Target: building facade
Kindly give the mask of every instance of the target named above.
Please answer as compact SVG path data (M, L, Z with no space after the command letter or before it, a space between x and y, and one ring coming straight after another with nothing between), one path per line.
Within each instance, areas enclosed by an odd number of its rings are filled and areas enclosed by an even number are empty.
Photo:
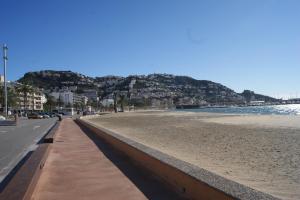
M28 93L25 97L24 94L18 94L18 108L21 110L25 110L42 111L43 109L43 105L45 102L45 95L41 92L36 92L32 93Z
M56 101L60 101L61 102L66 106L66 105L70 105L73 106L75 104L81 104L86 105L88 98L86 96L77 94L73 92L69 91L61 91L57 92L53 92L49 94L50 96L54 97Z
M83 95L87 97L89 99L87 100L93 101L97 101L98 99L98 92L95 90L92 89L88 90L84 90L84 91Z

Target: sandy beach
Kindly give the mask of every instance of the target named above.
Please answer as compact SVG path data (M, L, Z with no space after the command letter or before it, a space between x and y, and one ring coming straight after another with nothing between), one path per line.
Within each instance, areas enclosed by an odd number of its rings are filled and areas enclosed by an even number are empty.
M108 114L95 118L87 119L98 126L106 128L143 144L159 150L170 155L208 170L225 177L280 198L290 200L300 199L300 116L253 115L232 115L205 113L175 112L163 112L142 112L130 113Z

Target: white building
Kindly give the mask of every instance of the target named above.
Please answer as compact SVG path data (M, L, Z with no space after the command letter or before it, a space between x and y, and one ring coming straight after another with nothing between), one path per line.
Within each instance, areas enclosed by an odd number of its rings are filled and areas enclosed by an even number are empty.
M73 92L69 91L60 91L58 92L53 92L48 95L50 95L54 97L56 101L60 101L59 100L65 104L66 105L71 104L69 105L73 105L77 103L79 104L83 103L85 106L87 102L87 97L82 95L79 95Z
M100 102L104 107L108 107L114 104L114 99L104 99Z
M258 106L266 104L265 103L265 101L250 101L249 105L254 106Z
M28 93L24 100L24 96L23 94L19 94L18 101L18 106L20 110L29 110L42 111L43 109L43 105L45 102L45 95L41 92L35 92L30 94Z
M0 75L0 83L4 83L4 76L2 75Z
M89 100L93 101L97 101L98 95L98 94L97 90L91 89L87 90L84 90L84 91L83 95L87 97L88 97Z

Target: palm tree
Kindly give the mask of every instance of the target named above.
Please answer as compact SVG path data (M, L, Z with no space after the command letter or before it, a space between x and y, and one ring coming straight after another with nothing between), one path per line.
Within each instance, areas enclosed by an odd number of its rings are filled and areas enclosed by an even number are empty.
M8 88L8 107L15 109L17 105L17 95L15 90L13 89L15 88Z
M119 93L115 92L113 94L114 104L113 105L115 113L117 113L118 112L117 108L118 94Z
M75 102L74 105L75 110L78 111L81 107L81 106L79 102Z
M57 104L59 108L59 109L63 106L64 102L62 100L60 94L57 101Z
M122 94L120 96L120 101L119 99L121 106L121 112L124 112L125 96L126 95Z
M17 95L15 89L12 87L8 87L7 89L8 107L12 109L15 109L17 105ZM0 84L0 106L3 107L4 105L4 90L3 92L2 84Z
M48 94L46 94L46 96L47 102L45 104L46 110L52 112L52 111L56 104L56 101L54 97Z
M0 102L2 108L4 105L4 92L3 85L1 82L0 85L1 83L0 88Z

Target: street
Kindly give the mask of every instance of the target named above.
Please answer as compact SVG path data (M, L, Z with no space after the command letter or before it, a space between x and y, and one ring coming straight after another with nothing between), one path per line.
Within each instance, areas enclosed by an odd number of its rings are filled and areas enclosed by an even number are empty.
M52 118L48 119L34 119L30 120L26 119L20 119L18 126L0 126L0 184L5 177L18 163L28 152L33 150L38 146L36 145L39 141L56 122L57 118Z

